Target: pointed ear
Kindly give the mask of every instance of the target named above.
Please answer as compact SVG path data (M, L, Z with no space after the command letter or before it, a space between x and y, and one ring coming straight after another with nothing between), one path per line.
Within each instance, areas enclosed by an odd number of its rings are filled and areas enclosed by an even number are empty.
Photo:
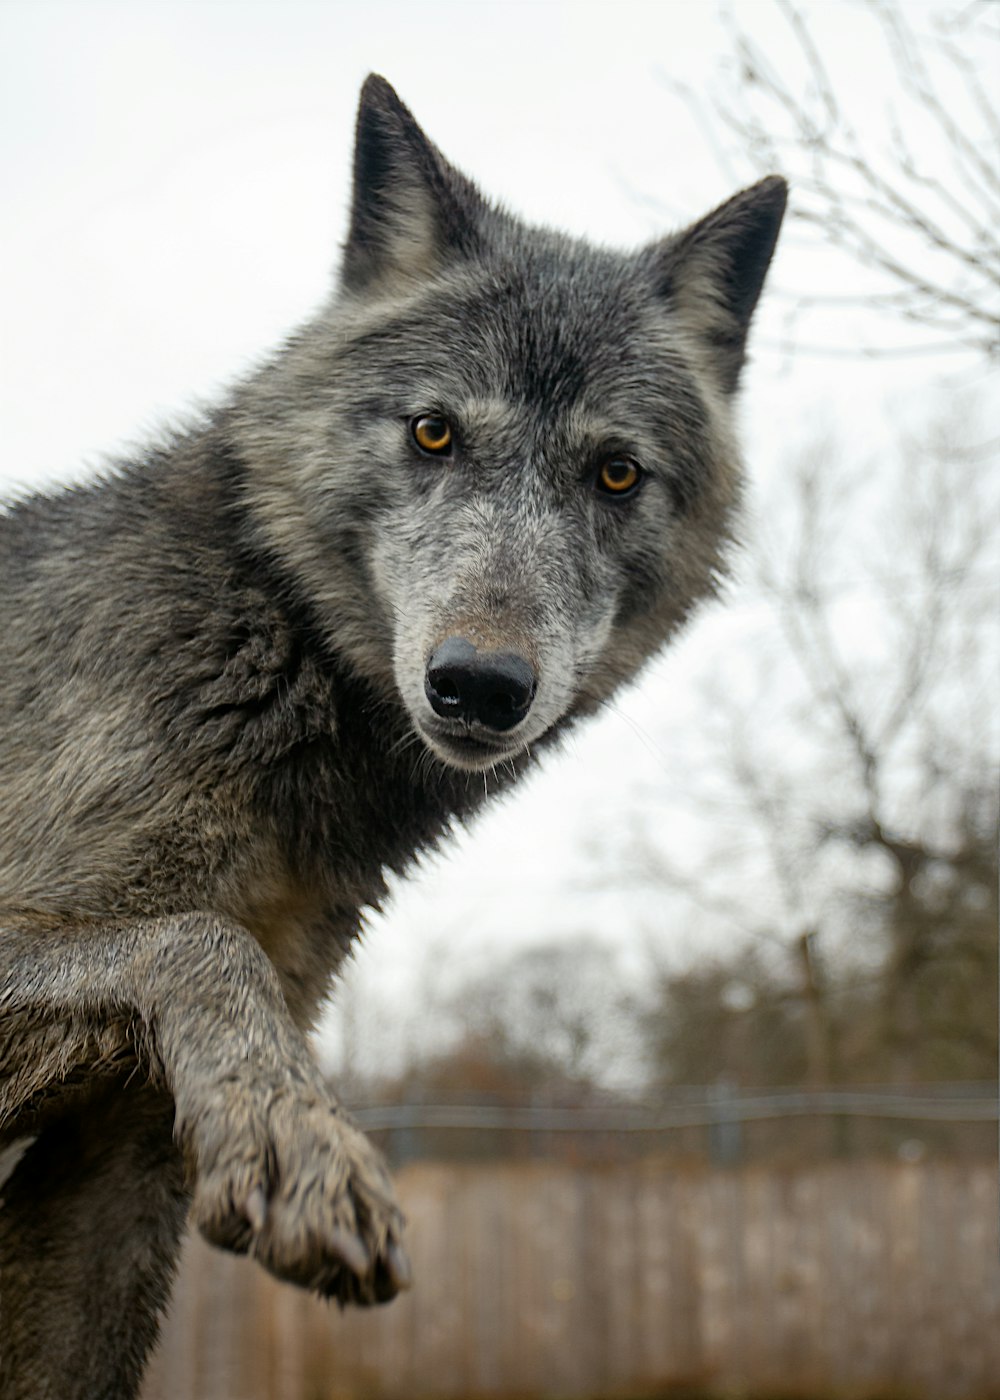
M408 280L432 272L450 259L468 256L479 247L479 223L485 204L472 184L447 163L384 78L370 74L362 89L357 120L351 220L341 268L341 284L350 291L360 291L374 282L401 277Z
M787 200L787 183L782 177L772 176L739 193L691 227L653 248L660 291L681 323L709 345L724 390L734 392L744 360L747 332L775 247Z

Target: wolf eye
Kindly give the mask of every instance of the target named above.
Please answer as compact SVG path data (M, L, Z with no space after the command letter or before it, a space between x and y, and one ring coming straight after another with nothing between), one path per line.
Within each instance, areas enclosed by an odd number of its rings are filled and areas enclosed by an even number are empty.
M435 414L419 415L411 421L411 431L414 441L421 450L432 455L445 455L450 451L453 439L451 426L444 417Z
M603 463L599 471L597 481L598 488L607 495L624 496L634 491L640 482L642 474L637 464L628 457L612 457Z

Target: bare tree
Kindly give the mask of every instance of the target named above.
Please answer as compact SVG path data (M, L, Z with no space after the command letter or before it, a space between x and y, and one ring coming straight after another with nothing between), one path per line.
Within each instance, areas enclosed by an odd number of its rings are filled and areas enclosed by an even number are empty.
M740 179L747 159L761 172L781 170L791 181L790 221L808 240L843 253L843 274L835 290L771 288L787 304L786 344L795 351L876 355L971 348L994 357L1000 352L1000 118L997 83L987 78L1000 56L999 7L981 0L929 10L885 0L862 0L870 23L865 45L886 55L877 103L868 92L860 103L857 82L828 61L823 31L834 26L846 7L799 5L793 0L775 0L792 40L791 56L777 61L743 23L741 6L723 10L731 51L715 93L703 94L662 73L661 82L688 104L726 174ZM803 323L808 313L830 308L880 310L898 331L886 343L864 347L811 341ZM903 323L918 328L919 335L898 336Z
M797 464L789 509L787 478L771 535L755 551L757 595L771 621L762 631L751 702L716 660L704 685L704 709L715 746L712 825L719 829L702 866L683 875L649 836L638 843L641 876L683 890L703 915L769 953L776 987L799 1003L805 1078L816 1086L848 1074L896 1078L991 1073L996 1051L997 805L1000 770L996 699L1000 586L996 568L1000 483L982 471L982 457L964 445L970 428L951 423L903 445L894 472L845 474L830 443Z

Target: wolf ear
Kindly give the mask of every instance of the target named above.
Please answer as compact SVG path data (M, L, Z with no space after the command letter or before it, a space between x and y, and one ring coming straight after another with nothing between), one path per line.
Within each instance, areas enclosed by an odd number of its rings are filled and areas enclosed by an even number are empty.
M686 230L654 247L659 288L680 321L711 347L724 390L734 392L744 360L747 332L775 247L787 200L787 183L782 177L772 176L739 193Z
M351 220L341 268L341 284L350 291L360 291L374 282L401 277L406 280L432 272L453 258L469 256L479 248L479 218L486 206L471 182L452 168L426 136L388 82L372 73L362 87L357 120Z

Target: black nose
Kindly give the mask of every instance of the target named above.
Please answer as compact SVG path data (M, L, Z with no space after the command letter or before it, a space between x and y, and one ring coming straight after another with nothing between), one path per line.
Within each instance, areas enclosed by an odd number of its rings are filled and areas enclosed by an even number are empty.
M479 651L463 637L449 637L435 650L428 663L425 680L425 692L434 712L442 717L476 721L498 733L513 728L529 711L536 689L536 675L530 664L522 657L515 654L492 651Z

